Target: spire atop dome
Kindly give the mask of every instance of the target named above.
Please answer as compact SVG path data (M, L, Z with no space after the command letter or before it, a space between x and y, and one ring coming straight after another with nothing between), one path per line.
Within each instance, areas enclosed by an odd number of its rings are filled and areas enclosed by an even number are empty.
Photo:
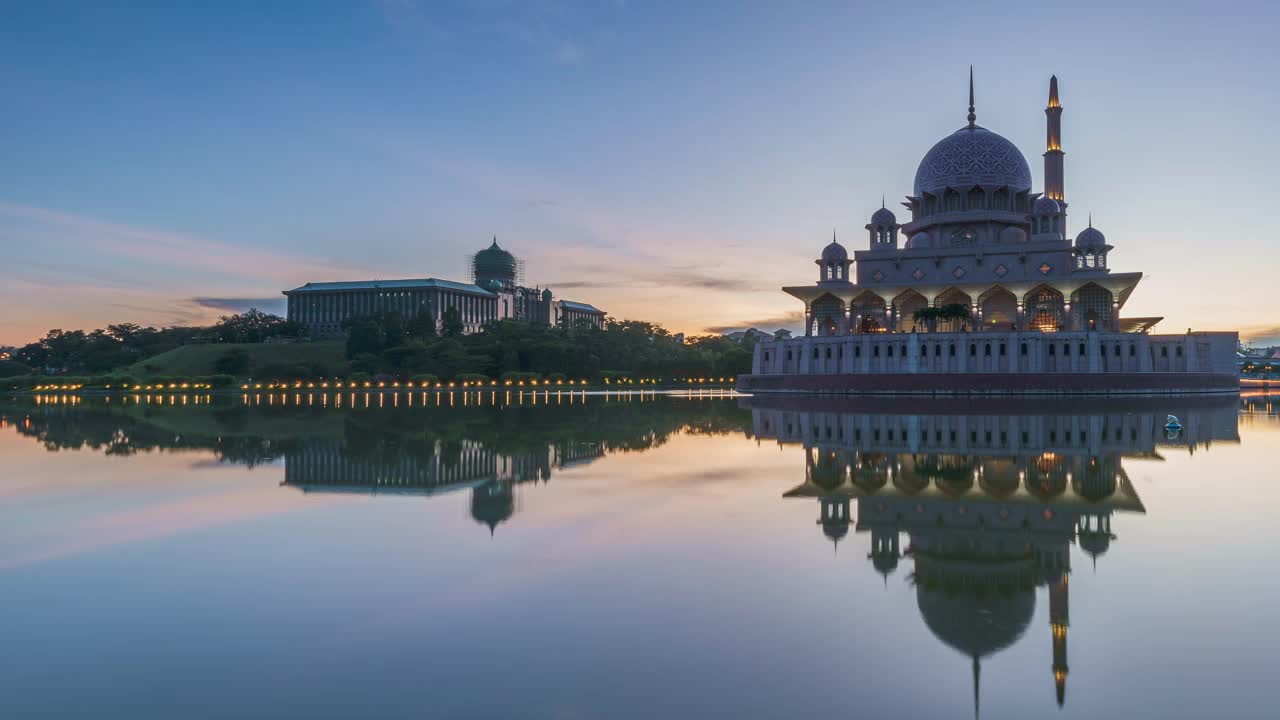
M974 95L973 67L971 64L969 78L969 103L967 120L969 128L974 128L976 119Z
M974 709L974 714L975 720L979 719L980 713L980 661L977 655L974 655L972 661L973 683Z

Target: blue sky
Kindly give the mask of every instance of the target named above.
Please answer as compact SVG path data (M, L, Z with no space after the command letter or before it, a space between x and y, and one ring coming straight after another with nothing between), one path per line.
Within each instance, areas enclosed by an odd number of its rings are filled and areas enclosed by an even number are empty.
M1089 212L1114 246L1113 268L1148 272L1125 314L1166 316L1160 330L1240 329L1246 337L1280 337L1269 281L1280 267L1268 218L1273 169L1278 167L1276 7L1260 3L1083 3L1043 7L975 4L732 3L355 0L348 2L241 3L89 2L9 3L0 12L0 246L0 343L26 342L52 327L91 327L122 321L156 324L202 321L251 304L279 303L279 291L312 280L433 276L464 278L465 257L493 237L526 260L528 280L624 317L653 320L682 331L793 323L799 305L776 288L811 280L814 258L835 228L852 249L865 246L865 221L885 194L891 205L908 193L917 162L933 143L964 123L968 65L976 66L979 123L1015 141L1027 156L1039 189L1047 77L1060 76L1072 232Z

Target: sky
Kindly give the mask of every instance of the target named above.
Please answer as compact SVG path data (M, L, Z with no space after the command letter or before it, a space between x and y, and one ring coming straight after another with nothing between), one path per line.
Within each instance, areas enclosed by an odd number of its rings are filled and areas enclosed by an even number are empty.
M909 192L918 161L934 143L966 122L968 65L975 66L978 123L1014 141L1028 158L1039 191L1048 77L1056 72L1061 86L1069 232L1079 232L1089 212L1112 246L1111 268L1147 273L1123 314L1166 317L1157 331L1239 330L1245 340L1280 343L1280 324L1270 284L1280 266L1268 218L1280 147L1276 139L1279 6L1265 3L1059 3L1042 6L974 3L596 2L371 0L260 3L225 0L219 3L103 2L0 3L0 345L30 342L52 328L89 329L119 322L160 325L206 322L253 306L282 313L282 291L310 281L416 277L466 278L466 256L496 239L525 261L527 281L626 319L649 320L686 334L798 325L802 307L778 288L816 280L813 262L835 231L848 248L866 248L866 221L885 195L892 208Z

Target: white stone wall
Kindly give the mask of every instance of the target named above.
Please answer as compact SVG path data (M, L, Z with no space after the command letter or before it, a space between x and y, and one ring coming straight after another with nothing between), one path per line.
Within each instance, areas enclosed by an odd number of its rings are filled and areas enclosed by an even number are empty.
M1180 372L1234 373L1235 333L1189 333L1185 335L1165 336L1130 333L1071 332L1051 333L1028 332L896 333L797 338L757 344L753 361L753 375L792 374L1035 373Z

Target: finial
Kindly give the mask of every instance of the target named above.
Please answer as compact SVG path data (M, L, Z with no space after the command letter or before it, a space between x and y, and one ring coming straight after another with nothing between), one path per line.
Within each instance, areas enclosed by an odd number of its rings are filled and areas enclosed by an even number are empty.
M973 73L973 68L972 64L970 68L969 87L968 127L971 129L975 127L976 116L975 111Z
M836 233L836 229L837 228L833 227L833 237L832 242L833 244L837 242Z
M1088 216L1088 226L1091 230L1092 228L1092 223L1091 210Z
M1054 108L1059 107L1058 82L1055 74L1050 79L1049 107Z
M882 209L885 209L886 205L885 204L885 196L886 195L882 194Z
M975 720L979 719L980 707L980 662L978 656L974 654L972 663L973 681L974 707L974 714Z

